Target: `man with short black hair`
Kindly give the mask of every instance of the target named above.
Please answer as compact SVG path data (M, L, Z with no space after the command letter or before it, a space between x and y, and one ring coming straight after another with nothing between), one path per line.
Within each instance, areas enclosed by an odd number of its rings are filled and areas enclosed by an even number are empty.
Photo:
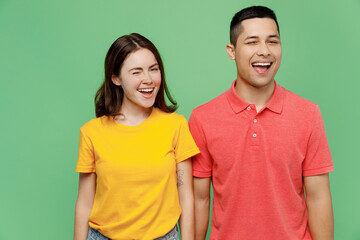
M241 10L232 19L230 33L231 44L226 45L226 49L230 59L235 60L237 71L237 77L229 90L207 103L193 110L189 122L191 131L201 153L193 157L193 167L195 202L196 239L205 239L209 216L210 186L212 182L214 195L210 239L230 240L244 239L255 240L333 239L333 215L328 173L333 171L333 164L320 111L318 105L302 98L278 85L274 79L281 62L282 50L278 23L273 11L266 7L256 6Z

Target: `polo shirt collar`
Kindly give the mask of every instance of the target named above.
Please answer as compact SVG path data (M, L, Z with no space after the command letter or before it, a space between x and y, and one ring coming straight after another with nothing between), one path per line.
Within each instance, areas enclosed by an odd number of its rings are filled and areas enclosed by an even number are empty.
M232 84L230 90L229 88L226 92L226 96L231 107L236 114L241 112L247 108L250 104L245 101L237 95L237 94L235 90L236 79ZM273 94L270 100L265 107L266 108L276 113L280 114L283 108L284 96L282 87L275 82L275 89Z

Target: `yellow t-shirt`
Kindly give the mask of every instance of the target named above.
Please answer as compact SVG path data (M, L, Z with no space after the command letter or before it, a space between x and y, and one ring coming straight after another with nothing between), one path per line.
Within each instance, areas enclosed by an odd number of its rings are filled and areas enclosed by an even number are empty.
M150 117L137 126L133 127L120 124L111 117L105 116L90 120L80 130L79 153L76 172L95 172L97 176L97 184L94 204L89 219L89 225L111 239L153 239L163 236L173 228L178 221L181 211L178 198L177 185L176 164L200 152L199 151L189 131L186 119L181 115L174 113L165 113L159 109L154 107Z

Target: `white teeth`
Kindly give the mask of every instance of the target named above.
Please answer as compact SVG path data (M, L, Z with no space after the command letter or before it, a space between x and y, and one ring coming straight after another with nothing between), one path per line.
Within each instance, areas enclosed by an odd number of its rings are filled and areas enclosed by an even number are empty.
M151 88L149 89L138 89L139 92L151 92L154 90Z
M256 66L269 66L272 64L270 63L254 63L251 65Z

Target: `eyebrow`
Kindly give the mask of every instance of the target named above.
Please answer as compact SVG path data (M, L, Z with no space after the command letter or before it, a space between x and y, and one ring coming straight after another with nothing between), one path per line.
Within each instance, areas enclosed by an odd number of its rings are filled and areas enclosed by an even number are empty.
M132 71L136 70L140 70L144 69L140 67L137 67L130 69L129 72ZM155 63L148 68L151 68L155 66L158 66L160 64L157 63Z
M138 70L142 70L142 68L140 67L136 67L128 70L130 72L131 71Z
M269 35L269 38L279 38L281 37L277 34L273 34L275 35Z
M257 39L260 37L258 36L249 36L244 39L245 41L249 39ZM273 35L269 35L268 38L280 38L279 35L275 34Z
M245 40L252 39L256 39L260 37L257 36L249 36L244 39Z
M149 67L151 68L157 66L159 66L159 64L157 63L154 64Z

